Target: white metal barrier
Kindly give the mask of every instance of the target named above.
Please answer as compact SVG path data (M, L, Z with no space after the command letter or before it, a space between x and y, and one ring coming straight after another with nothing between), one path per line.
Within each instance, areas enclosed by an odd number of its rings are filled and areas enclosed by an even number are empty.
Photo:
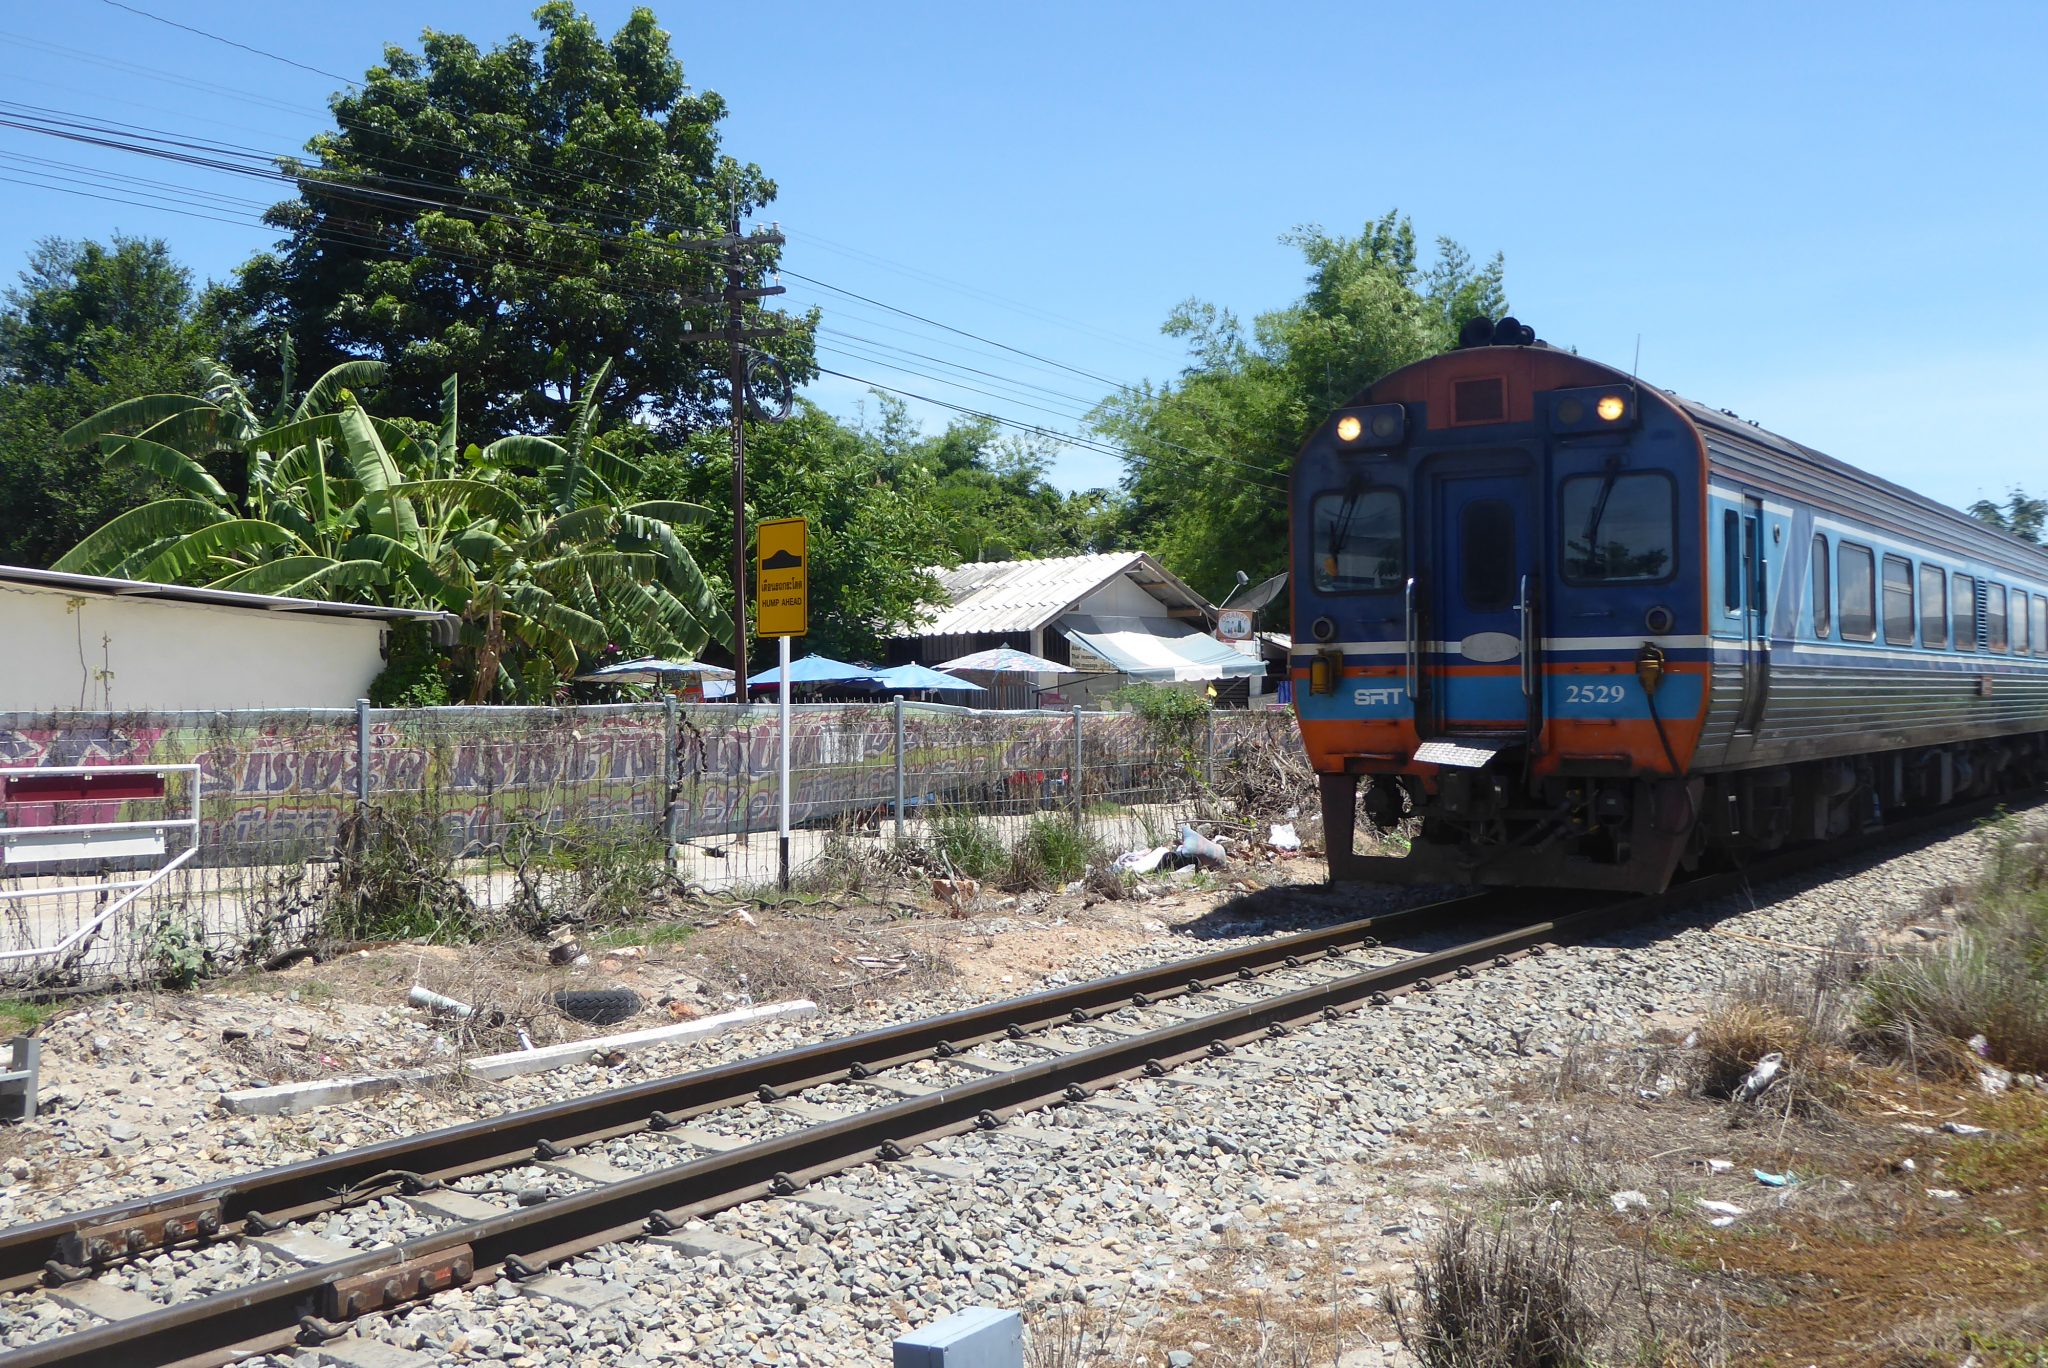
M0 767L0 876L54 877L34 873L49 866L109 860L164 859L158 867L51 886L40 883L0 890L0 904L72 896L120 895L55 943L0 950L0 962L59 956L88 940L139 897L197 854L200 840L198 764L190 764ZM22 825L16 820L24 808L95 803L170 802L169 775L185 775L185 815L142 820ZM174 834L183 836L182 847L173 847Z

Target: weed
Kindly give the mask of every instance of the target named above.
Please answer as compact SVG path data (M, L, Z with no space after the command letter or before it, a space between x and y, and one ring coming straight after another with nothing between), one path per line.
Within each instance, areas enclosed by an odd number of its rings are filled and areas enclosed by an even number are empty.
M62 1009L59 1004L36 1002L12 998L0 998L0 1039L26 1034L32 1034Z
M963 809L935 809L927 819L927 836L933 853L944 867L955 875L984 881L996 879L1009 866L1009 856L993 824Z
M148 957L156 978L164 986L180 990L191 989L213 967L214 957L195 925L168 910L158 914L150 929L148 940Z
M592 950L637 946L652 948L673 948L683 946L699 933L700 928L689 922L634 922L607 928L597 932L585 939L584 944Z
M1032 818L1012 853L1008 877L1011 886L1019 888L1039 888L1060 886L1082 877L1101 852L1093 838L1065 817L1047 813Z
M1839 1106L1847 1095L1853 1057L1844 1047L1844 1018L1837 996L1817 978L1803 980L1787 974L1768 972L1738 985L1699 1025L1692 1063L1693 1085L1700 1096L1731 1098L1749 1074L1771 1053L1782 1057L1778 1076L1770 1085L1778 1109L1811 1114Z
M1988 1055L2016 1071L2048 1071L2048 887L2048 845L2032 839L2010 818L1991 827L1983 879L1969 891L1960 932L1926 953L1889 962L1870 977L1858 1018L1864 1037L1903 1055L1920 1055L1920 1043L1930 1038L1961 1042L1982 1034Z
M1428 1368L1575 1368L1589 1361L1597 1323L1574 1284L1576 1242L1568 1222L1553 1222L1524 1235L1504 1225L1483 1226L1469 1215L1448 1226L1434 1241L1428 1260L1415 1268L1415 1305L1389 1293L1401 1341Z

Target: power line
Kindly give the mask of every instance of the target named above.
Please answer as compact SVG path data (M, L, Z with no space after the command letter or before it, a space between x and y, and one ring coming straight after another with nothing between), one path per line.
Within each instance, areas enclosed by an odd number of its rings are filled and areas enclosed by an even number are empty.
M146 19L202 37L234 48L315 74L321 75L360 89L362 85L350 78L189 25L116 0L103 0L103 3Z

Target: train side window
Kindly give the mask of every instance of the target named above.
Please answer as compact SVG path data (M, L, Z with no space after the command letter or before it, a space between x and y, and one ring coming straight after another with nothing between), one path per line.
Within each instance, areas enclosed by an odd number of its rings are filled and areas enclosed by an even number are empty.
M1827 639L1832 633L1832 604L1827 541L1825 535L1816 534L1813 539L1812 558L1812 607L1815 638Z
M2030 596L2030 606L2031 632L2034 654L2048 656L2048 600L2038 595Z
M1839 545L1838 564L1841 633L1844 640L1873 641L1876 635L1875 575L1874 552L1869 548L1844 542Z
M1737 512L1731 509L1724 513L1723 537L1724 577L1724 609L1730 615L1738 614L1742 607L1742 560L1741 521Z
M1324 592L1352 592L1399 589L1405 572L1402 499L1398 491L1386 488L1355 488L1341 492L1333 491L1317 495L1311 504L1315 589Z
M1922 564L1919 569L1920 589L1920 633L1922 646L1929 649L1942 649L1948 645L1949 628L1947 598L1947 575L1939 565Z
M1975 651L1977 631L1976 610L1976 583L1973 576L1957 573L1951 579L1954 633L1954 648L1959 651Z
M2011 650L2014 655L2027 655L2029 646L2028 597L2024 590L2013 588L2011 595L2010 630L2011 634Z
M1888 555L1883 560L1884 639L1888 645L1912 645L1915 637L1912 566L1905 558Z
M2007 591L2005 586L2000 584L1987 584L1985 610L1988 646L1991 651L2003 653L2008 650L2007 617Z

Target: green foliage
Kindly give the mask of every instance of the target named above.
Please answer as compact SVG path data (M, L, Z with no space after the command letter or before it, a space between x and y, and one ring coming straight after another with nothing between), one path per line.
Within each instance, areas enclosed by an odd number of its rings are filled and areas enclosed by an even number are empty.
M2048 531L2048 500L2027 495L2020 487L2014 486L2008 492L2003 502L1981 499L1972 504L1968 511L1972 516L2030 542L2042 543L2044 531Z
M442 388L439 421L380 419L368 413L352 388L378 381L383 368L358 360L327 371L297 401L281 393L271 417L261 416L244 386L214 363L203 395L149 395L117 403L71 428L67 441L96 444L109 465L142 467L178 492L114 517L56 561L57 569L246 591L434 609L460 616L470 700L549 700L580 660L627 633L656 651L689 656L730 632L716 595L681 540L681 530L708 517L707 509L676 500L640 498L641 469L600 442L594 428L597 397L606 391L608 366L589 379L565 437L520 435L479 448L458 438L459 391L452 377ZM214 465L239 472L233 493L213 476ZM421 684L416 674L395 692Z
M776 187L759 168L722 152L718 132L727 104L716 92L693 92L651 10L636 8L609 40L567 0L553 0L534 11L539 37L516 36L487 51L462 35L426 30L417 53L392 45L359 84L330 98L336 127L309 140L306 159L285 164L298 178L298 198L273 207L266 218L287 234L275 252L253 258L216 302L221 312L245 318L230 360L252 375L274 367L286 341L317 368L364 355L384 361L399 408L424 411L446 375L455 374L477 408L477 427L492 434L562 430L586 397L583 368L594 355L619 357L618 383L602 397L600 426L646 421L675 441L722 409L726 355L705 342L724 282L717 255L682 245L724 234L729 211L745 217L773 200ZM785 334L750 344L782 357L798 382L810 376L814 319L796 319ZM762 284L775 252L755 251L744 284Z
M1008 881L1013 887L1027 888L1057 887L1083 877L1102 854L1099 844L1068 816L1041 812L1030 820L1012 853Z
M1942 1041L1952 1049L1976 1035L1985 1036L1989 1057L2017 1071L2048 1072L2048 849L2010 817L1993 828L1985 875L1973 892L1961 930L1929 953L1887 961L1869 980L1858 1020L1866 1033L1903 1051L1915 1052Z
M939 809L928 817L927 834L932 850L946 868L957 875L984 881L995 879L1009 867L1009 856L994 825L964 809Z
M16 998L0 998L0 1041L16 1035L32 1034L61 1009L61 1005L54 1003L34 1002Z
M1256 580L1285 569L1287 540L1286 486L1292 459L1307 434L1330 412L1378 378L1403 365L1449 349L1466 320L1506 309L1501 258L1477 266L1457 243L1439 238L1435 262L1425 267L1409 220L1391 212L1353 237L1333 236L1316 227L1301 228L1285 239L1300 249L1310 269L1306 294L1293 305L1258 316L1249 335L1234 314L1192 299L1174 311L1163 330L1188 344L1191 363L1177 383L1128 389L1103 401L1092 417L1097 430L1129 451L1123 488L1130 501L1129 521L1144 543L1198 589L1220 595L1242 569Z
M367 693L371 704L379 708L416 708L444 706L450 703L449 676L453 665L434 643L429 625L420 622L402 622L391 627L389 637L390 647L386 666L373 680Z
M86 533L163 486L146 468L108 468L94 451L66 447L59 437L67 428L120 398L184 387L214 338L197 316L190 274L172 260L163 241L115 236L110 244L45 239L34 249L17 285L0 298L0 562L44 566Z
M162 912L156 917L150 929L148 941L148 957L158 981L166 987L181 990L191 989L212 969L215 959L195 926L183 917L169 912Z

